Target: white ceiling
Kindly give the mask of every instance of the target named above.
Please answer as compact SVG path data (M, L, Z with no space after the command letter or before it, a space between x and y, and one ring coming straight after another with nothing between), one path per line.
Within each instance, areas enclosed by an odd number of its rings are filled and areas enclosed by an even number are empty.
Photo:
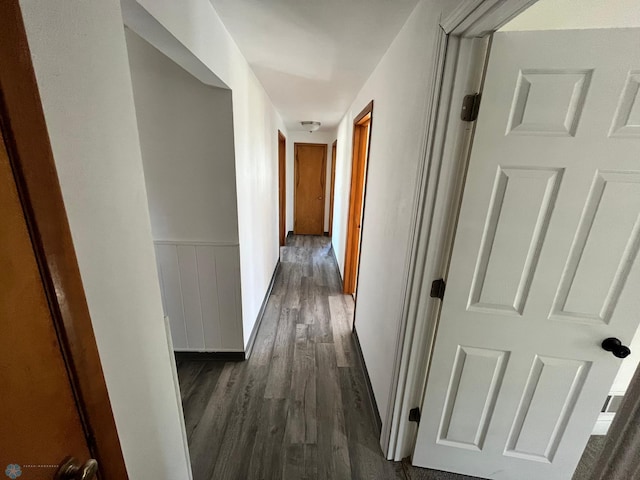
M300 120L321 121L323 130L335 128L363 84L380 60L416 5L416 0L211 0L214 7L285 121L289 130L301 130Z
M615 28L640 27L640 0L540 0L500 29L504 31L547 30L570 29Z

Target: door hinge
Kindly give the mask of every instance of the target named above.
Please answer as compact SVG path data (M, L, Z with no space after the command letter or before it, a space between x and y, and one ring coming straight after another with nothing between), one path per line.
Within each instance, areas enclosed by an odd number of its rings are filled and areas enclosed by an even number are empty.
M446 285L445 280L441 278L433 281L432 283L430 295L433 298L438 298L442 300L444 296Z
M468 122L472 122L477 119L480 105L481 95L479 92L474 94L466 95L463 100L462 108L461 113L461 120Z
M410 410L409 415L409 421L419 423L420 421L421 415L419 407L415 407Z

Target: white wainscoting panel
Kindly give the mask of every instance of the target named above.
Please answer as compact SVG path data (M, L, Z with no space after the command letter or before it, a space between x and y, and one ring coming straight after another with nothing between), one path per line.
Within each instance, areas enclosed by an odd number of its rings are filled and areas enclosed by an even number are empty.
M231 244L197 243L163 241L155 241L155 246L164 312L169 319L174 351L243 351L240 278L239 246Z

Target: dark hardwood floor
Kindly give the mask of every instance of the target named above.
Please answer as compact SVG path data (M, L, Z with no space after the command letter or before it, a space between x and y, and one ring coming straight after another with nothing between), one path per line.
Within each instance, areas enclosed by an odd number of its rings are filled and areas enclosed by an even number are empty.
M384 460L379 444L379 434L365 379L351 333L353 303L350 297L342 295L338 271L326 237L293 236L282 250L280 266L251 357L242 363L178 358L178 371L192 465L195 480L227 480L282 479L291 480L404 479L401 464Z

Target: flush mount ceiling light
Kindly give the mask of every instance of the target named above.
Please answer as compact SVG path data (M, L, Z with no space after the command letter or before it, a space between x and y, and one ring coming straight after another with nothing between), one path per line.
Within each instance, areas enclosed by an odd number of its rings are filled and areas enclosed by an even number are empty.
M303 128L311 133L319 129L321 125L321 123L316 121L304 121L300 122Z

